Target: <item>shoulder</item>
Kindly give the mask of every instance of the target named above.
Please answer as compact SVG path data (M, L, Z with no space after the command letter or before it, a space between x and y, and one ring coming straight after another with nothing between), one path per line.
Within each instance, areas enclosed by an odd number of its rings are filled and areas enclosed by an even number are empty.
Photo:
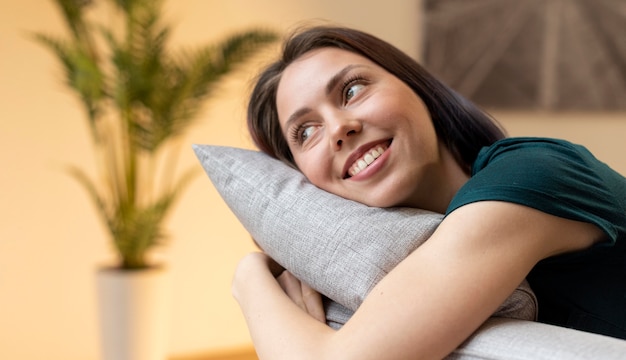
M459 191L452 204L463 198L474 197L478 200L509 200L517 202L522 201L522 205L531 205L523 201L534 203L538 199L549 199L555 196L575 196L579 188L604 187L604 180L597 168L600 163L585 147L562 140L546 138L508 138L499 141L488 147L483 148L474 163L470 180Z
M593 156L585 147L563 140L547 138L507 138L481 150L474 164L471 178L454 197L448 209L448 214L462 206L479 201L503 201L527 206L555 216L573 220L592 223L602 228L609 237L614 242L620 232L626 231L626 179Z
M579 162L586 163L595 158L585 147L565 140L550 138L526 137L514 137L500 140L489 146L482 149L474 163L472 170L473 175L477 174L487 166L502 161L515 161L516 165L531 165L535 167L548 164L569 163ZM525 160L534 160L529 163L518 163Z
M473 165L471 179L461 193L466 192L486 191L493 194L496 190L508 193L512 191L516 193L520 192L531 197L536 193L542 196L550 196L561 193L576 193L581 187L586 188L594 187L601 188L605 185L602 168L610 169L596 159L585 147L563 140L547 138L509 138L497 142L490 146L482 149Z

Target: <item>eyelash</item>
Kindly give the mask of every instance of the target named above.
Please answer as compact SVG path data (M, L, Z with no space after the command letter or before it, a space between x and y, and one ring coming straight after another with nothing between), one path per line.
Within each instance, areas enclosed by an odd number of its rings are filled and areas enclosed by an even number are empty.
M302 142L300 134L302 129L304 128L304 125L300 124L291 128L289 135L289 139L293 142L300 145Z
M357 84L363 83L366 79L362 76L360 74L356 74L351 76L344 81L341 89L342 89L341 93L342 95L343 103L347 102L346 101L347 93L346 95L347 90L349 90L352 85Z

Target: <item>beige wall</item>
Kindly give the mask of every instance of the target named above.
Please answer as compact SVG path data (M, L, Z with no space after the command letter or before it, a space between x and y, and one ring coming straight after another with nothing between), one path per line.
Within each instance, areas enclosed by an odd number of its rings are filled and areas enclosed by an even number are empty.
M0 0L0 219L0 359L94 359L98 357L97 325L94 289L94 270L112 260L107 241L87 198L80 188L57 169L69 163L91 169L91 153L83 117L75 101L61 85L57 65L49 55L25 37L25 32L35 30L60 31L60 21L49 2L38 0ZM252 248L248 236L221 201L205 177L197 180L182 199L169 223L172 241L160 254L173 270L173 300L170 350L175 355L248 344L249 340L242 317L230 295L230 278L237 260ZM372 32L395 44L412 55L416 55L419 44L416 0L402 0L376 2L321 0L302 2L287 0L229 0L171 0L167 3L169 16L179 22L174 38L181 44L198 44L251 24L268 25L287 30L307 18L329 19ZM512 135L541 135L569 138L585 144L616 169L626 174L623 139L626 129L626 114L573 114L495 113ZM181 166L198 165L188 145L198 143L250 146L243 125L244 94L255 69L249 69L229 80L203 116L203 120L184 141L181 148Z
M586 146L600 159L622 174L626 175L626 113L621 112L605 113L564 113L502 112L492 113L506 129L510 136L541 136L563 138Z

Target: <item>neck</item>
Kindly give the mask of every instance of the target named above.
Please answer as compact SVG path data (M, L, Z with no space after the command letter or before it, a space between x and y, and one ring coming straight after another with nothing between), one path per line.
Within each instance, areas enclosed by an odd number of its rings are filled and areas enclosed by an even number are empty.
M448 149L442 146L440 150L441 161L429 174L428 178L421 187L425 191L420 191L420 195L413 198L407 206L419 208L444 214L453 198L462 186L468 181L470 177L457 162Z

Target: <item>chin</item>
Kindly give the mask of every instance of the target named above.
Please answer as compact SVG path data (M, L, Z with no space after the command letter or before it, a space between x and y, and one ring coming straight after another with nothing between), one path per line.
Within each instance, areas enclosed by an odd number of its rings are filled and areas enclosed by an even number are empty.
M385 198L373 198L369 197L368 199L364 199L360 200L360 202L366 205L371 207L388 208L392 207L399 206L399 203L392 200L393 199Z

